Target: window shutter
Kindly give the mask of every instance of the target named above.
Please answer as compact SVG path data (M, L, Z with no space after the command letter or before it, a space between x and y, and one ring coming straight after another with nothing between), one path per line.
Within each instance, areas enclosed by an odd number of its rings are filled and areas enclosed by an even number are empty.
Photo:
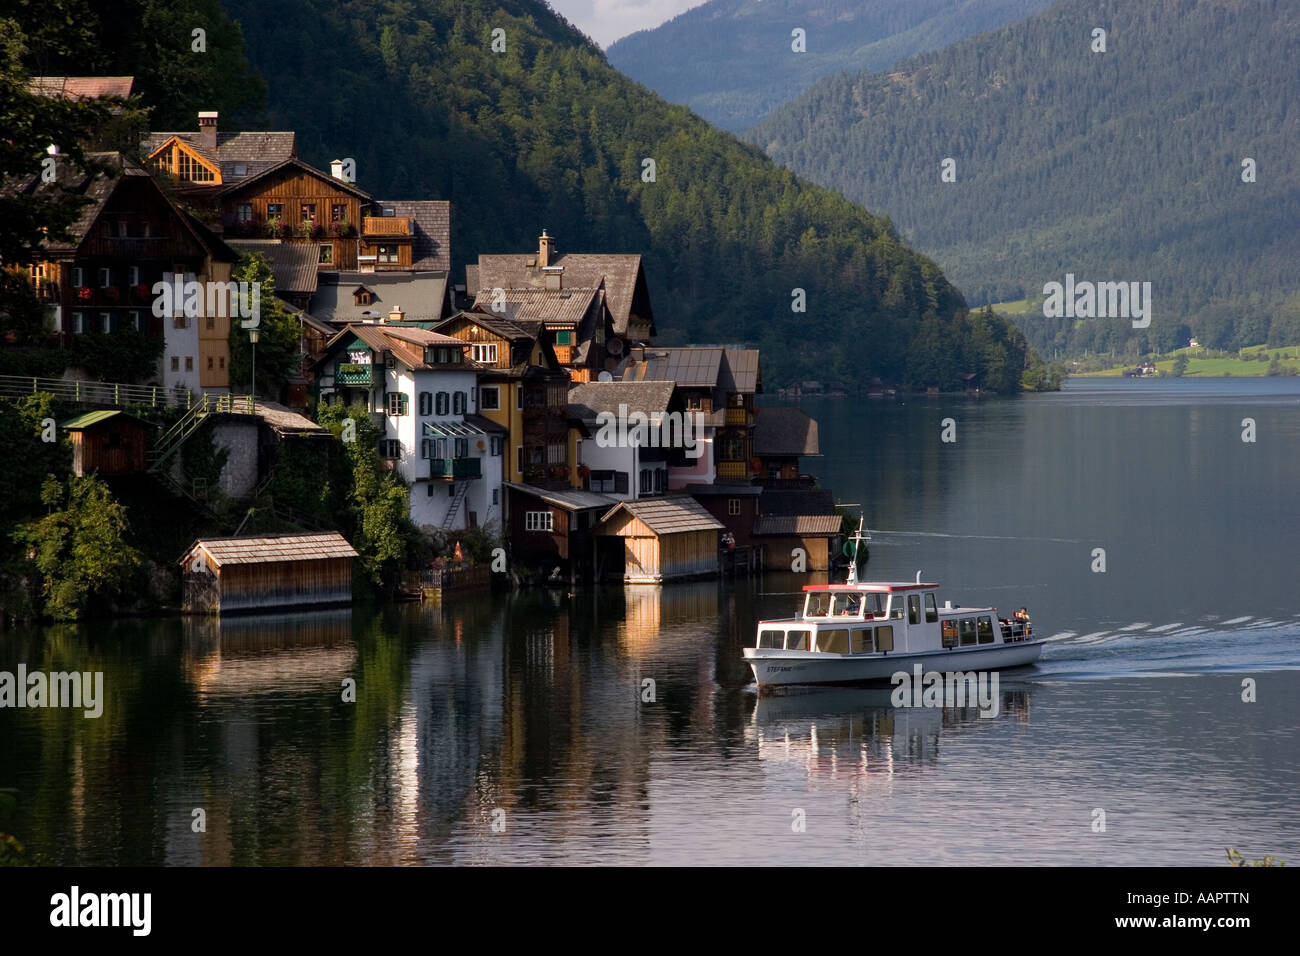
M619 471L614 473L615 483L615 493L628 493L629 485L629 475L625 472Z
M456 391L453 396L453 410L454 414L464 414L466 410L466 393L462 391Z
M448 393L444 391L438 391L436 398L436 414L440 416L444 416L448 414Z
M426 417L432 413L432 393L425 391L419 392L419 414Z

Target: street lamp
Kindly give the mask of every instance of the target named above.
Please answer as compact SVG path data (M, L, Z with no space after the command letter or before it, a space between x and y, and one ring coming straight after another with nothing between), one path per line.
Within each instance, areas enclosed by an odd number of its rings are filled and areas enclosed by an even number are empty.
M256 367L256 347L259 337L259 330L255 329L250 329L249 334L252 350L252 380L250 390L250 401L255 402L256 383L255 379Z

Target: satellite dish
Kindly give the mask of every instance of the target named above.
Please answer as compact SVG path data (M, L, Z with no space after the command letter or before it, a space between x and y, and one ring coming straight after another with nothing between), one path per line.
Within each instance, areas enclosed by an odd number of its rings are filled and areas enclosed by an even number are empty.
M608 371L601 371L598 375L598 381L603 382L613 382L613 375Z
M618 338L610 338L606 344L606 351L611 355L616 356L621 355L624 349L624 343L622 339Z

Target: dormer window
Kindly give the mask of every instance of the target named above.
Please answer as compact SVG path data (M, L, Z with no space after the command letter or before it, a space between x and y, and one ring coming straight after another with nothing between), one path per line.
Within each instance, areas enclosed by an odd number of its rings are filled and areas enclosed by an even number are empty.
M362 285L353 291L354 305L359 306L367 306L373 304L373 293Z
M233 175L237 177L242 177L247 175L247 165L243 164L235 164L233 170Z

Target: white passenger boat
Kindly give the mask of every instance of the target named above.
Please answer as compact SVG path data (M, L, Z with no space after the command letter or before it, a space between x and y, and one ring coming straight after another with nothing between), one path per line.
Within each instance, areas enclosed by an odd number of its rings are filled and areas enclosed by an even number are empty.
M802 613L796 618L758 622L756 646L743 648L760 690L783 686L888 683L896 672L912 673L914 664L920 664L924 672L989 671L1030 665L1040 657L1044 641L1035 639L1028 615L1000 618L995 607L964 607L938 603L938 584L922 583L919 571L915 582L859 582L857 560L851 560L846 584L806 585ZM853 539L856 553L869 539L860 526Z

